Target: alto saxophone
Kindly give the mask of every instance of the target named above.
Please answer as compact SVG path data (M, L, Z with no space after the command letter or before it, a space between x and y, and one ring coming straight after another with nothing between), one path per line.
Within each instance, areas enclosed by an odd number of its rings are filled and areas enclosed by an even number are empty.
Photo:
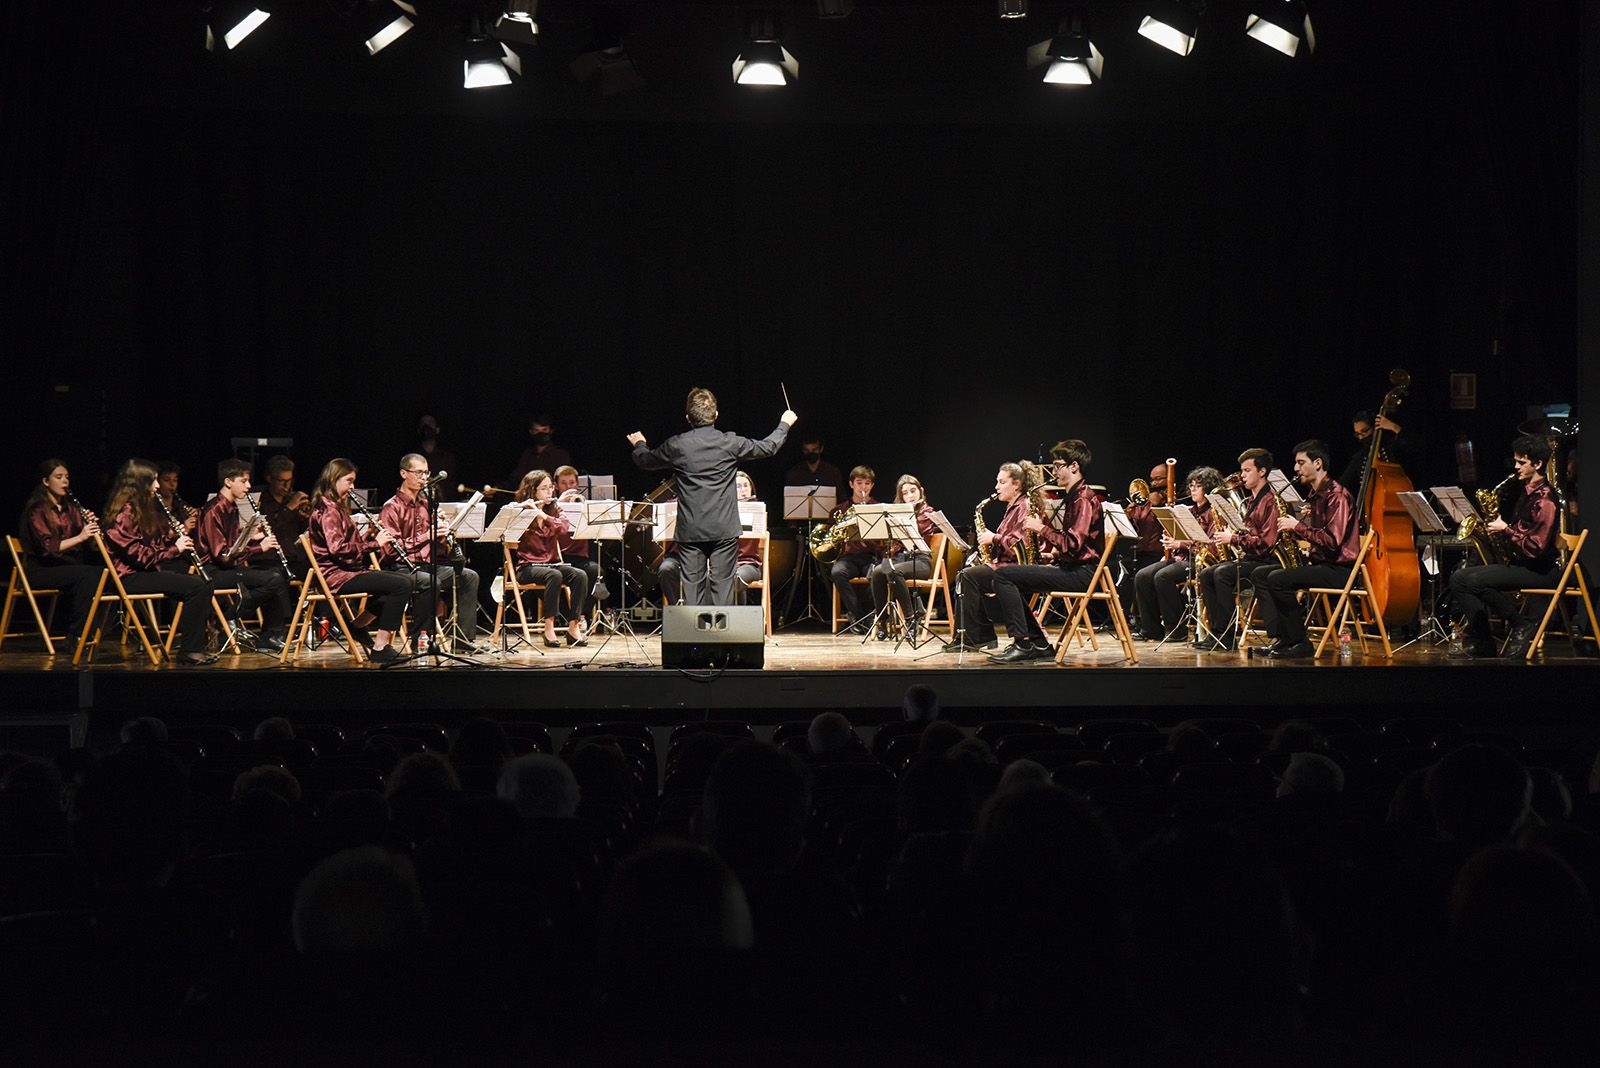
M990 566L992 562L990 545L981 542L981 535L988 532L983 515L984 508L997 498L998 494L993 494L978 502L975 509L974 522L974 533L978 546L976 552L976 563L985 566Z
M1305 562L1297 542L1291 534L1280 530L1274 544L1273 555L1284 569L1303 566ZM1281 494L1269 488L1277 507L1277 514L1281 518L1292 514Z

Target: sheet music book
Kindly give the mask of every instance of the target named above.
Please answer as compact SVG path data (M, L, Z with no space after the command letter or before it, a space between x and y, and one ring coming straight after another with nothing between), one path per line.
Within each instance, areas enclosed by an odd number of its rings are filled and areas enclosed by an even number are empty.
M1211 533L1204 527L1188 505L1174 505L1171 510L1174 522L1182 533L1180 540L1192 542L1209 543L1212 539Z
M1412 519L1417 528L1425 533L1441 533L1448 529L1439 517L1423 493L1416 491L1404 491L1396 493L1397 497Z
M1068 497L1046 497L1045 513L1041 518L1050 527L1057 531L1065 530L1067 503Z
M1268 475L1269 486L1285 503L1293 515L1298 518L1306 503L1304 498L1287 475L1280 469L1273 468Z
M1446 487L1431 487L1430 491L1445 509L1453 522L1459 525L1468 518L1481 518L1472 501L1459 486L1450 486Z
M1120 538L1137 538L1137 532L1132 521L1121 504L1116 502L1107 502L1102 505L1104 521L1104 529L1109 533L1114 533Z
M1213 514L1220 515L1230 530L1236 533L1245 532L1248 528L1246 521L1232 501L1228 498L1219 493L1209 493L1206 498L1212 504Z
M263 526L258 512L242 523L239 534L224 555L231 558L241 553L250 543L254 535Z
M768 532L766 503L758 500L738 501L738 505L741 521L741 537L758 537Z
M501 507L493 519L485 529L481 540L487 542L519 542L533 520L534 508L524 508L517 504L510 504Z
M809 485L805 486L785 486L783 516L786 520L815 521L826 520L839 502L838 487Z
M964 552L972 550L972 546L964 540L951 524L942 510L933 510L928 514L937 527L946 537L947 543Z
M487 519L487 504L483 502L483 493L476 490L466 502L440 502L439 507L440 519L446 521L445 533L460 539L475 539L483 537Z
M856 540L871 542L899 541L917 551L927 551L928 546L921 536L915 520L915 504L889 504L858 505L854 508L860 523L860 532Z
M1176 541L1187 540L1174 515L1172 507L1162 506L1154 506L1151 513L1161 525L1166 536Z
M614 501L618 499L617 489L612 475L591 474L579 476L579 488L586 498L594 500Z
M562 511L572 525L571 537L576 540L619 540L623 537L625 513L624 502L607 499L578 502L566 502L561 504Z

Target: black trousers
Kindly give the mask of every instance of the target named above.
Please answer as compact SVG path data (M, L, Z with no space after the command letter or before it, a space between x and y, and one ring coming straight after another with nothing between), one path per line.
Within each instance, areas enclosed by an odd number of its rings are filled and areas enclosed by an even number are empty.
M1270 569L1279 569L1276 561L1270 557L1259 559L1243 559L1220 562L1202 570L1199 575L1200 594L1205 606L1207 625L1215 636L1221 637L1234 615L1236 592L1241 581L1255 582L1264 580ZM1277 611L1269 598L1257 588L1257 614L1270 637L1277 637Z
M984 645L996 638L994 620L999 613L998 606L992 606L988 595L994 593L997 570L988 565L976 564L965 568L957 574L956 585L957 606L964 642L970 645Z
M682 586L681 596L683 603L691 605L735 605L735 572L737 560L737 537L704 542L677 542L678 556Z
M478 627L478 604L480 577L476 570L465 566L460 568L459 589L456 569L451 565L441 562L438 569L439 594L454 590L458 601L458 621L463 638L469 642L475 639ZM419 566L416 579L418 591L426 591L432 588L433 574L430 566ZM395 570L395 574L408 575L405 571ZM420 601L427 602L427 597L418 597ZM448 603L445 610L448 616Z
M661 594L668 605L683 604L683 581L681 560L671 555L664 557L658 569L657 576ZM757 564L741 563L735 567L735 603L744 604L749 603L748 586L760 579L761 569Z
M1145 636L1158 640L1176 628L1183 615L1184 601L1181 586L1192 572L1192 565L1186 560L1158 560L1141 568L1135 575L1134 582L1141 631Z
M280 568L219 568L214 566L209 569L214 589L238 588L240 594L235 603L236 617L260 608L266 629L275 630L285 626L294 606L287 581Z
M132 573L122 577L123 588L130 594L159 593L181 604L183 609L180 624L180 650L184 653L199 653L205 650L207 639L207 628L211 613L212 586L204 579L188 572L158 570Z
M30 585L36 590L59 590L58 600L66 602L64 615L66 628L63 633L75 641L82 631L91 609L100 578L104 571L103 566L86 564L47 564L29 560L24 570Z
M1088 589L1096 564L1082 564L1065 567L1043 564L1039 565L1014 565L996 571L993 586L998 609L1009 635L1014 639L1025 637L1036 642L1046 641L1045 636L1035 616L1027 607L1028 596L1037 593L1055 592L1081 592Z
M840 557L830 566L830 581L839 595L839 602L853 623L870 614L871 597L869 591L859 589L851 584L851 579L867 577L879 558L870 553L851 553Z
M1277 568L1265 577L1265 590L1276 608L1278 641L1285 646L1298 644L1306 640L1305 607L1296 600L1297 591L1312 587L1340 587L1349 579L1351 565L1314 564L1295 568ZM1258 573L1255 582L1258 592L1263 588L1263 582Z
M910 619L913 613L913 604L907 580L927 579L931 574L932 566L929 554L902 552L891 558L883 558L873 565L869 573L871 595L874 613L885 608L891 590L906 618Z
M1510 592L1530 587L1542 587L1551 581L1550 571L1539 572L1521 565L1484 565L1461 567L1450 576L1449 586L1452 606L1467 617L1469 634L1478 638L1490 637L1488 611L1514 624L1524 618Z
M564 586L570 590L571 603L569 615L573 620L586 616L589 588L588 574L583 568L567 563L525 564L517 572L518 582L543 584L540 619L549 619L557 615L561 605L560 594Z
M371 601L376 601L377 629L392 633L400 631L406 611L410 608L414 617L420 620L425 618L422 614L425 602L419 585L410 574L385 571L368 571L351 578L336 593L365 593Z

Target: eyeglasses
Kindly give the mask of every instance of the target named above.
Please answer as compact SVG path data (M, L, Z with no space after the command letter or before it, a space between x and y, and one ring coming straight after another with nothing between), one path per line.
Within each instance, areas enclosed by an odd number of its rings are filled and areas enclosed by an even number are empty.
M402 473L409 475L414 475L426 477L430 473L428 469L412 469Z

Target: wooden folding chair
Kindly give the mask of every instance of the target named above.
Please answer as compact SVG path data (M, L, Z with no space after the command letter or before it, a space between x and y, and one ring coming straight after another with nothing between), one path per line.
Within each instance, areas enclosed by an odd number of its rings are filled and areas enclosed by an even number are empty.
M761 602L766 636L771 638L772 630L769 574L770 576L770 534L765 532L759 535L761 543L761 578L749 584L748 589L760 589Z
M1565 565L1561 568L1558 581L1552 588L1528 588L1519 591L1525 599L1537 596L1548 597L1548 602L1537 630L1524 657L1528 662L1540 651L1545 639L1553 633L1567 638L1576 654L1578 641L1600 642L1600 626L1597 622L1592 598L1579 559L1589 533L1586 529L1577 535L1558 534L1565 552ZM1576 633L1565 602L1567 597L1577 597L1588 619L1589 633L1585 635ZM1553 632L1549 629L1552 618L1559 608L1562 619L1562 630Z
M13 568L7 587L3 610L0 614L0 646L7 637L24 637L29 631L10 632L10 623L17 600L26 600L35 622L36 629L49 655L55 655L55 647L49 624L52 622L60 591L53 589L34 589L26 576L25 566L26 552L18 538L8 535L6 541ZM40 597L49 597L49 613L42 611L39 602ZM66 640L67 636L60 636L60 640Z
M1046 601L1046 609L1050 600L1061 597L1072 608L1057 637L1056 664L1063 663L1071 639L1078 635L1080 627L1086 630L1091 648L1098 648L1093 626L1087 614L1093 601L1101 601L1106 603L1111 615L1114 631L1124 653L1124 659L1135 664L1138 660L1132 633L1108 567L1118 536L1115 531L1106 531L1105 544L1088 586L1084 591L1052 591Z
M946 557L947 536L940 531L929 542L929 551L932 568L927 579L907 579L908 588L913 591L926 591L926 611L923 622L924 629L932 629L935 625L942 626L948 635L953 637L956 625ZM942 620L935 619L935 610L941 597L945 614Z
M525 641L532 645L534 641L533 629L526 614L526 608L522 596L523 592L541 594L545 587L543 583L523 583L517 577L512 542L502 542L503 554L503 589L490 638L491 643L498 641L506 613L506 604L510 600L515 606L519 622L510 625L520 627ZM571 593L563 588L570 608Z
M1361 536L1357 555L1344 586L1339 588L1310 587L1304 590L1308 617L1314 606L1326 611L1327 625L1321 628L1321 635L1313 653L1316 659L1334 642L1346 623L1350 624L1361 643L1363 655L1367 654L1368 626L1375 626L1382 646L1384 658L1392 658L1392 649L1384 622L1372 599L1370 575L1367 566L1367 560L1376 536L1373 530Z
M323 605L335 620L344 636L349 656L359 664L367 660L365 648L354 636L349 614L359 615L361 606L365 604L366 594L334 594L315 558L308 535L302 534L298 539L307 561L307 570L279 658L280 662L292 662L297 659L313 625L317 605Z
M828 579L831 591L832 621L832 633L837 634L851 621L848 613L844 612L838 588L832 584L831 574ZM869 585L870 577L854 577L849 580L851 587Z
M240 597L242 591L236 587L229 589L213 590L211 600L213 612L221 629L223 643L220 652L230 652L236 656L241 655L242 651L234 637L232 627L219 599L224 596ZM164 651L170 656L173 642L178 632L175 619L174 624L168 629L164 644ZM189 574L195 574L196 570L192 565L189 570Z
M102 637L107 609L112 605L121 607L124 631L132 630L153 666L158 666L167 651L154 606L166 596L158 592L129 594L117 572L101 535L95 534L92 539L101 557L105 569L97 586L94 602L78 640L72 663L76 667L87 653L91 662ZM174 612L171 628L175 632L181 621L183 608L180 602ZM147 632L137 610L141 605L145 610L151 630ZM152 631L156 641L150 640Z

